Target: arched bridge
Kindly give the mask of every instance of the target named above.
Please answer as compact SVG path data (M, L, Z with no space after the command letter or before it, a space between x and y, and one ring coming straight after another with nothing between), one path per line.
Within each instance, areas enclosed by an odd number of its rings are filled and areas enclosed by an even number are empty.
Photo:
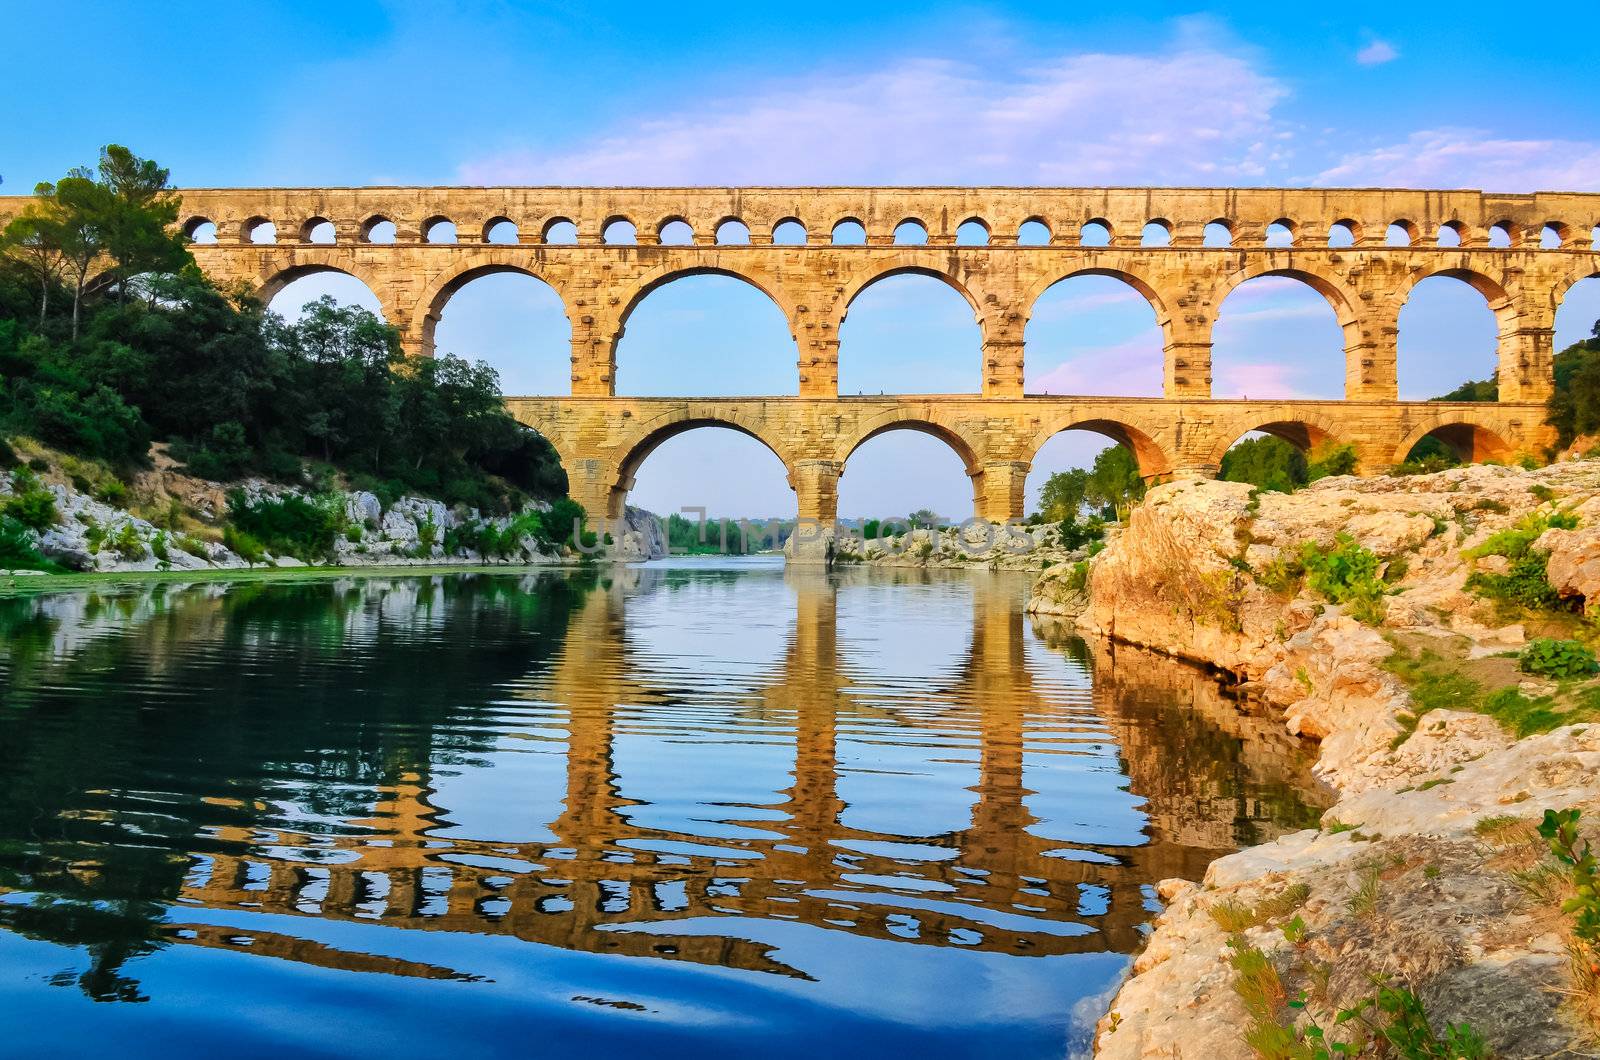
M267 297L302 275L331 271L350 273L370 286L411 354L431 354L436 321L452 293L477 276L507 270L535 275L557 291L572 326L571 397L509 398L514 414L552 439L566 466L574 494L592 513L618 514L639 463L661 440L698 425L726 425L760 439L785 463L803 517L831 522L842 462L861 441L887 429L914 428L937 435L957 450L974 482L975 513L994 519L1021 516L1025 475L1040 446L1056 431L1085 427L1132 446L1146 475L1213 473L1225 449L1244 432L1263 429L1300 444L1349 443L1369 473L1401 460L1416 441L1431 432L1469 459L1502 458L1549 444L1542 406L1550 391L1554 316L1567 289L1600 271L1592 234L1600 220L1600 195L1393 190L950 188L357 188L184 190L184 230L216 239L193 247L200 266L219 281L245 283ZM699 272L733 276L762 290L783 310L799 351L795 397L726 399L615 397L615 349L632 310L654 287ZM981 394L858 398L838 393L839 330L855 297L877 280L904 272L937 277L967 299L981 332ZM1084 273L1122 278L1150 301L1164 338L1164 397L1144 400L1024 395L1024 330L1038 296L1058 281ZM1223 299L1240 284L1261 276L1292 276L1326 298L1344 332L1344 400L1267 402L1211 399L1211 331ZM1395 345L1399 313L1414 285L1432 276L1458 277L1480 292L1497 318L1499 403L1399 402ZM1224 232L1229 246L1207 246L1206 230ZM680 246L661 241L674 230L690 234ZM859 232L859 245L841 245L840 231ZM0 199L0 217L24 201ZM1090 226L1104 245L1084 245Z

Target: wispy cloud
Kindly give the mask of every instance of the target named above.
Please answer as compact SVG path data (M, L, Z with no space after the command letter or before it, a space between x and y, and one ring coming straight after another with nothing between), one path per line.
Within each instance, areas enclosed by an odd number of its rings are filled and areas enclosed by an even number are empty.
M1246 60L1206 44L1188 43L1164 54L1068 54L1023 70L929 58L903 59L878 72L851 75L829 70L766 84L739 98L718 100L618 127L593 142L565 151L513 150L468 161L459 170L467 183L784 184L870 183L1173 184L1258 180L1285 157L1285 130L1272 115L1287 89Z
M1248 397L1258 399L1287 399L1307 396L1292 382L1298 367L1286 364L1242 363L1214 365L1214 378L1213 395L1220 397Z
M1356 61L1362 65L1379 65L1387 63L1399 58L1400 52L1394 45L1387 41L1379 39L1374 39L1356 52Z
M1163 350L1159 333L1089 350L1073 351L1071 358L1026 381L1027 392L1063 395L1109 396L1161 396L1163 376Z
M1600 142L1571 140L1496 138L1482 129L1442 128L1415 132L1403 142L1349 154L1317 176L1316 184L1327 186L1367 186L1483 189L1493 191L1600 191Z

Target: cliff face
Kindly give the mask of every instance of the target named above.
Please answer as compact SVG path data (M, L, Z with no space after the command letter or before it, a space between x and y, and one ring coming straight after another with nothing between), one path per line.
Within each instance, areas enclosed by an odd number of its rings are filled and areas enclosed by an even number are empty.
M1468 1020L1505 1056L1568 1055L1594 1032L1578 1024L1551 989L1572 989L1562 916L1517 887L1502 851L1482 833L1485 818L1504 817L1518 839L1514 867L1526 868L1543 858L1530 826L1546 808L1600 806L1600 726L1571 725L1520 743L1489 715L1420 704L1414 673L1402 681L1394 658L1432 658L1444 678L1471 676L1532 696L1556 693L1556 686L1519 675L1511 658L1530 633L1465 586L1472 573L1503 574L1510 565L1490 537L1515 528L1532 537L1555 591L1584 605L1600 582L1600 463L1572 462L1533 472L1480 465L1417 478L1329 479L1294 494L1257 493L1245 484L1183 481L1155 488L1104 552L1083 566L1051 569L1036 582L1032 609L1069 618L1082 632L1103 634L1228 671L1284 713L1289 731L1320 741L1317 772L1339 798L1319 831L1302 832L1213 862L1203 884L1167 880L1160 889L1168 904L1099 1031L1099 1056L1250 1056L1243 1038L1249 1020L1238 995L1219 906L1257 907L1302 885L1303 938L1290 944L1270 917L1244 933L1273 963L1291 993L1330 976L1326 997L1284 1017L1291 1024L1314 1013L1329 1026L1338 1007L1373 992L1369 974L1384 974L1415 989L1436 1022ZM1369 554L1368 596L1335 604L1301 572L1301 559L1357 549ZM1538 529L1556 513L1577 529Z

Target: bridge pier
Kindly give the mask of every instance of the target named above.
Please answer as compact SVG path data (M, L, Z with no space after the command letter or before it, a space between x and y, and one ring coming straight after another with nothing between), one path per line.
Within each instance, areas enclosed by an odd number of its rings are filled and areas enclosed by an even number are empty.
M831 564L835 546L837 515L838 481L843 469L842 462L830 460L801 460L794 462L791 473L791 483L796 492L798 525L785 548L786 561L795 565L826 566Z
M1023 460L989 461L972 472L977 517L993 523L1003 524L1011 520L1023 518L1026 513L1026 483L1031 463Z

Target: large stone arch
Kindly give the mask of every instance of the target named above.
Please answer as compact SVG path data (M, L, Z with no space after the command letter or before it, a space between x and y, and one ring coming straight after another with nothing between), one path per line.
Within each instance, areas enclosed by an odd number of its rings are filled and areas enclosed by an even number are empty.
M1413 448L1426 436L1434 434L1456 453L1457 457L1465 462L1504 461L1516 456L1517 448L1504 437L1498 424L1490 425L1463 411L1453 411L1430 417L1414 427L1404 437L1392 456L1392 464L1403 463Z
M465 285L480 277L500 273L518 273L529 276L550 286L560 298L569 323L573 325L573 337L576 342L578 330L574 323L576 317L563 286L552 277L529 267L527 254L510 245L499 249L487 249L483 252L470 254L452 271L433 280L424 291L418 303L420 309L404 336L409 341L408 346L423 355L432 356L435 351L435 334L438 322L450 298Z
M1285 277L1305 284L1327 301L1343 334L1345 361L1345 399L1364 397L1369 390L1392 398L1396 388L1392 357L1383 366L1373 365L1377 373L1369 372L1367 363L1377 342L1364 326L1363 316L1347 293L1344 279L1336 273L1302 263L1291 264L1275 259L1257 262L1232 272L1221 280L1214 292L1209 324L1213 332L1227 298L1246 282L1263 277Z
M1072 411L1046 420L1033 434L1028 443L1027 462L1031 465L1045 445L1054 437L1068 430L1084 430L1099 434L1116 444L1126 446L1134 455L1142 477L1148 482L1173 474L1180 466L1177 456L1156 440L1160 431L1133 422L1128 418L1111 418Z
M619 441L603 465L605 484L608 491L604 499L605 518L612 519L620 517L639 468L660 445L672 438L697 428L720 427L735 430L756 440L774 454L783 465L791 488L794 484L794 461L784 445L759 418L742 411L700 405L691 402L675 406L670 410L640 423Z
M1170 362L1177 356L1173 316L1166 298L1144 277L1125 268L1083 265L1048 272L1028 286L1016 308L1020 315L1019 336L1022 341L1022 362L1018 367L1025 378L1027 370L1027 326L1032 319L1041 299L1056 286L1078 277L1089 276L1110 278L1122 282L1142 297L1153 311L1157 327L1160 331L1165 361ZM1173 373L1164 370L1164 379Z
M385 298L385 290L374 274L343 255L330 255L326 258L305 261L300 254L293 263L273 271L265 271L256 286L256 295L264 305L268 303L290 283L310 275L333 272L347 275L362 282L378 299L389 322L398 326L399 322L389 299Z
M952 450L960 461L971 482L974 512L982 515L985 497L986 453L981 443L975 443L953 418L940 415L927 408L911 406L894 409L866 419L837 437L833 463L841 476L846 471L849 459L860 447L872 439L896 430L911 430L936 438Z
M1548 346L1554 315L1553 306L1547 314L1538 306L1540 320L1525 321L1512 286L1485 272L1458 265L1442 265L1438 267L1426 267L1409 275L1395 293L1395 323L1398 343L1398 314L1409 301L1416 286L1426 279L1444 277L1462 281L1482 296L1496 321L1497 373L1501 383L1501 400L1517 400L1526 388L1525 376L1530 369L1536 375L1549 376L1548 349L1544 353L1542 366L1525 364L1524 351L1519 348L1525 324L1532 323L1542 328L1544 345Z
M870 287L881 281L897 275L923 275L939 280L960 294L973 310L975 320L983 330L985 323L985 316L979 296L973 288L952 272L929 263L927 251L920 254L903 254L877 264L873 271L855 280L842 294L839 300L838 324L842 326L852 304Z
M994 359L993 350L999 345L1014 345L1015 351L1016 396L1021 394L1021 339L1020 330L1008 344L1006 313L1010 306L998 301L986 313L984 293L953 272L930 263L927 251L921 247L909 249L923 252L899 254L874 263L871 271L847 284L837 301L835 318L832 322L835 336L842 336L843 328L851 308L863 293L881 281L897 276L918 275L935 279L953 290L965 300L971 310L979 332L979 348L974 352L979 368L980 389L987 394L990 390L988 362ZM833 375L835 391L840 372L839 362L843 357L842 343L837 342L832 354L835 360Z
M925 407L912 406L890 410L868 418L840 435L835 442L834 458L842 468L853 453L869 440L892 430L915 430L937 438L949 446L961 460L969 475L980 469L985 454L982 447L967 437L958 423Z

